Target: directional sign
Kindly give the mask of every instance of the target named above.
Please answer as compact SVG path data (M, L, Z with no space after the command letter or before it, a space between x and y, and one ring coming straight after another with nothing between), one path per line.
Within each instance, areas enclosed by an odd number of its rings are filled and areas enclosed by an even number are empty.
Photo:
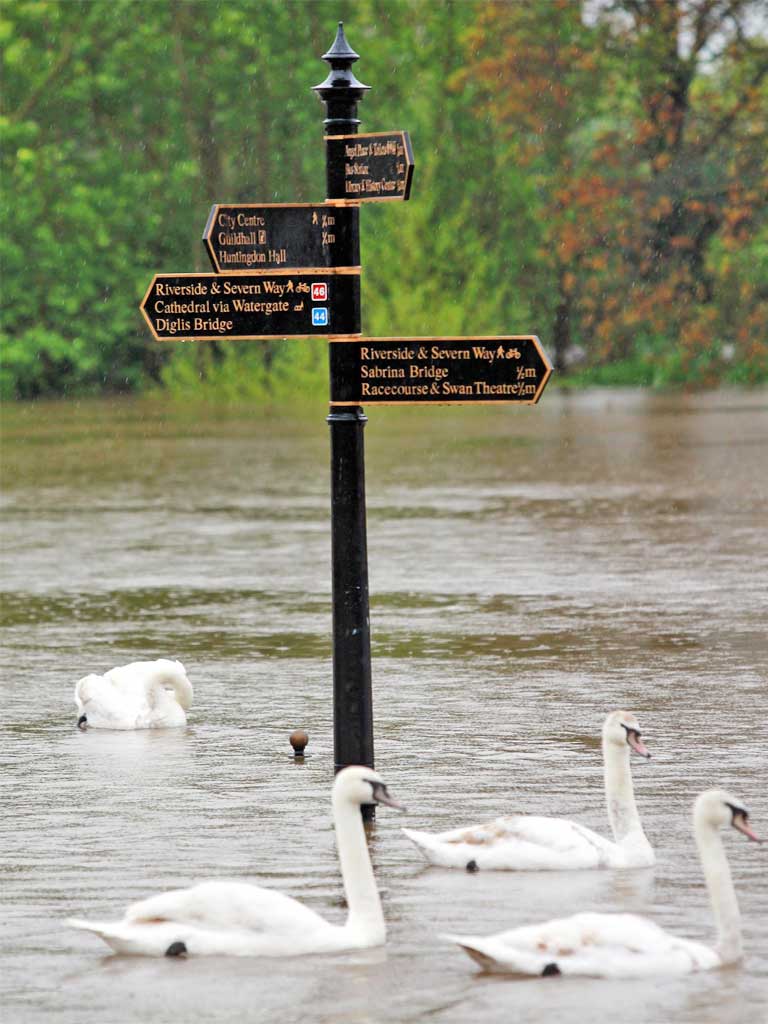
M403 131L384 133L325 136L327 166L328 198L361 201L380 201L388 199L408 200L410 192L414 164L412 150L408 133Z
M552 367L537 338L533 335L468 338L451 337L435 338L362 338L333 340L331 346L331 404L343 405L435 403L448 404L512 402L536 404L552 371Z
M276 272L269 274L183 274L155 276L140 307L156 340L211 340L232 339L247 340L263 338L339 334L360 334L360 280L359 271L345 274Z
M338 267L342 259L348 261L352 257L354 267L360 266L359 235L353 230L354 212L351 208L329 204L300 204L232 205L216 204L212 208L202 237L214 270L219 273L238 273L277 269L300 268L328 269Z

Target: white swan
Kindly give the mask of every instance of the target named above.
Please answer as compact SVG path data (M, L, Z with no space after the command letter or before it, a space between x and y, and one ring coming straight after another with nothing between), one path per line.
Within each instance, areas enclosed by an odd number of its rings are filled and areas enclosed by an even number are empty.
M648 759L650 754L640 738L640 727L634 714L616 710L606 717L602 732L602 745L607 809L615 841L608 840L584 826L561 818L521 815L500 817L489 823L457 829L438 834L402 829L406 836L417 845L430 863L440 866L466 869L527 870L609 868L635 868L653 865L656 858L642 828L635 802L629 760L630 748Z
M103 675L91 674L78 681L75 687L74 698L78 713L77 725L82 729L93 728L121 730L155 728L180 727L186 724L186 711L192 706L193 690L183 665L178 661L160 659L152 662L136 662L112 669Z
M276 891L240 882L208 881L189 889L166 892L130 906L120 922L104 923L70 919L67 924L96 933L118 953L153 956L174 955L284 956L334 952L383 945L386 935L385 923L365 837L360 808L361 804L379 803L403 809L389 794L379 774L366 767L353 766L343 769L335 779L332 792L332 805L341 870L349 912L345 925L332 924L297 901Z
M637 977L661 974L683 974L712 969L739 961L742 954L739 910L719 827L730 824L756 842L761 842L748 826L748 813L742 802L723 790L709 790L700 795L694 805L694 832L718 931L718 945L714 948L669 934L652 922L631 914L583 913L538 925L523 927L484 938L477 937L443 936L457 943L487 971L523 975L585 975L595 977Z

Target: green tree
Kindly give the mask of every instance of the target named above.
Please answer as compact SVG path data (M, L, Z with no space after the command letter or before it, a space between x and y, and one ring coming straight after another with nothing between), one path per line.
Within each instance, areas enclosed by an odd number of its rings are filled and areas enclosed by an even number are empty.
M182 392L208 390L231 399L326 387L326 345L312 342L159 344L152 341L137 307L155 273L207 269L200 235L213 202L310 202L324 199L322 109L310 91L328 70L320 61L341 16L360 55L359 77L373 87L359 107L363 130L408 129L415 148L416 174L409 204L366 204L361 213L364 330L371 335L538 332L559 363L577 343L595 364L640 360L646 379L758 378L766 373L766 41L756 35L758 4L752 0L615 0L583 6L573 0L536 0L532 4L407 0L260 1L7 0L0 10L0 36L4 57L0 122L2 313L0 392L19 397L162 386Z

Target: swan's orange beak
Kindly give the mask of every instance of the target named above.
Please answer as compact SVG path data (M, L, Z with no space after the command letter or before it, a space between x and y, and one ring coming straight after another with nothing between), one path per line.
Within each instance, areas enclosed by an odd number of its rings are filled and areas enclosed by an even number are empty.
M741 813L734 813L732 823L734 828L746 835L749 839L758 843L764 842L764 840L760 839L752 830L749 826L746 817Z
M629 731L627 734L627 741L633 750L640 755L646 758L650 758L651 754L637 733L633 731Z

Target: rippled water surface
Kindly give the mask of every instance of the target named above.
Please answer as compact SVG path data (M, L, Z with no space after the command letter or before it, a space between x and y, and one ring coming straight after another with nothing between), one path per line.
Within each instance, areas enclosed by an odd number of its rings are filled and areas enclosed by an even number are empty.
M377 766L409 812L380 810L369 840L390 930L386 948L357 954L284 960L148 960L109 956L98 938L62 926L67 915L110 919L136 898L205 878L238 878L281 888L339 923L345 915L329 806L332 759L328 441L322 405L314 416L262 411L170 411L158 403L123 401L9 408L4 413L2 762L0 1002L9 1023L53 1019L64 1024L237 1022L344 1024L399 1022L555 1021L559 1024L737 1024L764 1019L768 985L768 852L731 831L725 838L742 909L745 959L740 968L671 980L612 982L564 978L520 980L486 977L458 950L437 938L444 931L484 934L584 909L637 911L690 938L713 941L713 924L690 831L691 800L705 786L725 784L749 803L756 831L767 836L768 404L765 393L652 396L618 392L567 396L551 388L536 408L372 409L366 430L369 544ZM598 735L605 712L619 706L636 711L654 759L633 765L638 804L659 864L638 872L467 874L425 867L399 826L438 830L514 810L564 815L607 833ZM86 672L157 655L181 658L197 694L187 730L119 734L76 731L71 687ZM307 758L295 764L286 737L298 725L311 733Z

